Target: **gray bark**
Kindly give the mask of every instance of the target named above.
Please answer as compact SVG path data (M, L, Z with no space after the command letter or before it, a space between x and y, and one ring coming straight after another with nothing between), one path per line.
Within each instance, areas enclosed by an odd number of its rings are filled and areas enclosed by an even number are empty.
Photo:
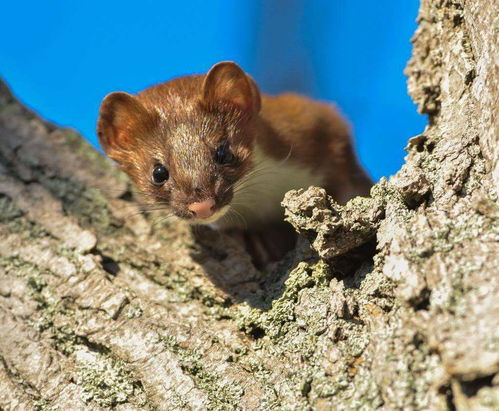
M223 235L203 228L192 233L187 226L141 213L124 176L73 132L50 125L22 106L3 85L0 94L0 409L248 409L499 409L499 213L498 85L497 2L481 0L422 0L412 58L407 67L409 90L421 113L429 114L429 124L424 133L409 140L405 165L396 175L375 185L370 199L355 199L342 208L316 188L287 194L285 202L287 217L303 235L296 250L261 273L253 268L245 252Z

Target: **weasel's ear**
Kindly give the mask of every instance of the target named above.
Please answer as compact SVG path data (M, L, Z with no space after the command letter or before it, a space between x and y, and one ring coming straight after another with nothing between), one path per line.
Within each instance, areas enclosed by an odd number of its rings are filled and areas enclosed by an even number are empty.
M261 104L261 98L258 88L252 78L243 71L236 63L227 61L215 64L205 76L203 87L203 98L206 103L211 103L224 102L235 106L245 113L251 116L259 112Z
M129 94L122 92L115 92L106 96L102 102L100 110L97 128L97 132L100 144L108 156L116 161L120 162L123 154L137 144L140 137L145 137L152 129L155 121L153 115L149 113L137 98Z

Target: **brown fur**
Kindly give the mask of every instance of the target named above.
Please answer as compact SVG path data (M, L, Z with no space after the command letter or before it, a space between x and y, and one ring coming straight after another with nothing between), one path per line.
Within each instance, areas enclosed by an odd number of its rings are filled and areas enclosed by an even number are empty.
M349 128L339 113L330 105L293 94L283 94L275 97L261 96L255 82L234 63L223 62L216 65L205 75L195 75L178 78L149 88L134 96L121 92L109 94L102 102L98 124L98 135L102 146L108 155L116 160L150 202L163 205L178 216L187 219L194 218L187 208L191 203L213 198L217 209L224 209L232 200L236 184L256 167L252 154L256 143L268 157L298 165L321 177L327 191L341 203L356 195L367 195L371 182L355 159ZM215 150L223 141L228 141L235 158L233 165L219 165L214 160ZM157 163L166 165L170 178L164 185L156 186L151 181L152 170ZM260 231L262 227L249 227L249 231Z
M358 163L354 153L349 126L346 122L332 105L315 101L299 95L288 93L273 97L264 96L260 118L260 131L257 135L257 140L268 155L277 159L289 157L289 161L298 163L308 168L313 172L324 176L325 180L324 188L338 201L343 202L356 195L368 195L372 182Z

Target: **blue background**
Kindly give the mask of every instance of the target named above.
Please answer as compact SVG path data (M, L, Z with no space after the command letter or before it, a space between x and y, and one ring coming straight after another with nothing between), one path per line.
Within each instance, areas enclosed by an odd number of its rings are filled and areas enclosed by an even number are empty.
M234 60L253 76L264 92L271 93L292 90L325 100L336 101L353 124L360 159L375 179L396 172L402 164L406 139L423 131L425 119L418 114L406 91L406 80L402 72L411 53L410 38L416 28L418 0L379 0L375 2L363 0L243 0L149 1L90 1L48 0L4 3L1 10L0 39L0 74L11 86L15 94L44 117L59 124L75 128L96 147L95 124L100 101L109 92L119 90L135 92L147 86L180 75L208 70L211 65L222 60Z

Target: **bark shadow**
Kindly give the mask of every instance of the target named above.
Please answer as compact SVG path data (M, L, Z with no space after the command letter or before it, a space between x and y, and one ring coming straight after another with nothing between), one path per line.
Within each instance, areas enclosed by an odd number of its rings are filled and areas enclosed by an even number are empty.
M292 250L281 260L271 263L260 269L255 266L251 257L247 252L242 243L237 241L223 233L204 226L198 226L192 229L192 234L196 241L190 252L191 258L203 267L206 274L212 283L229 297L232 303L238 303L247 302L251 307L260 309L265 311L271 308L273 300L280 297L284 291L283 285L294 265L297 264L296 250Z

